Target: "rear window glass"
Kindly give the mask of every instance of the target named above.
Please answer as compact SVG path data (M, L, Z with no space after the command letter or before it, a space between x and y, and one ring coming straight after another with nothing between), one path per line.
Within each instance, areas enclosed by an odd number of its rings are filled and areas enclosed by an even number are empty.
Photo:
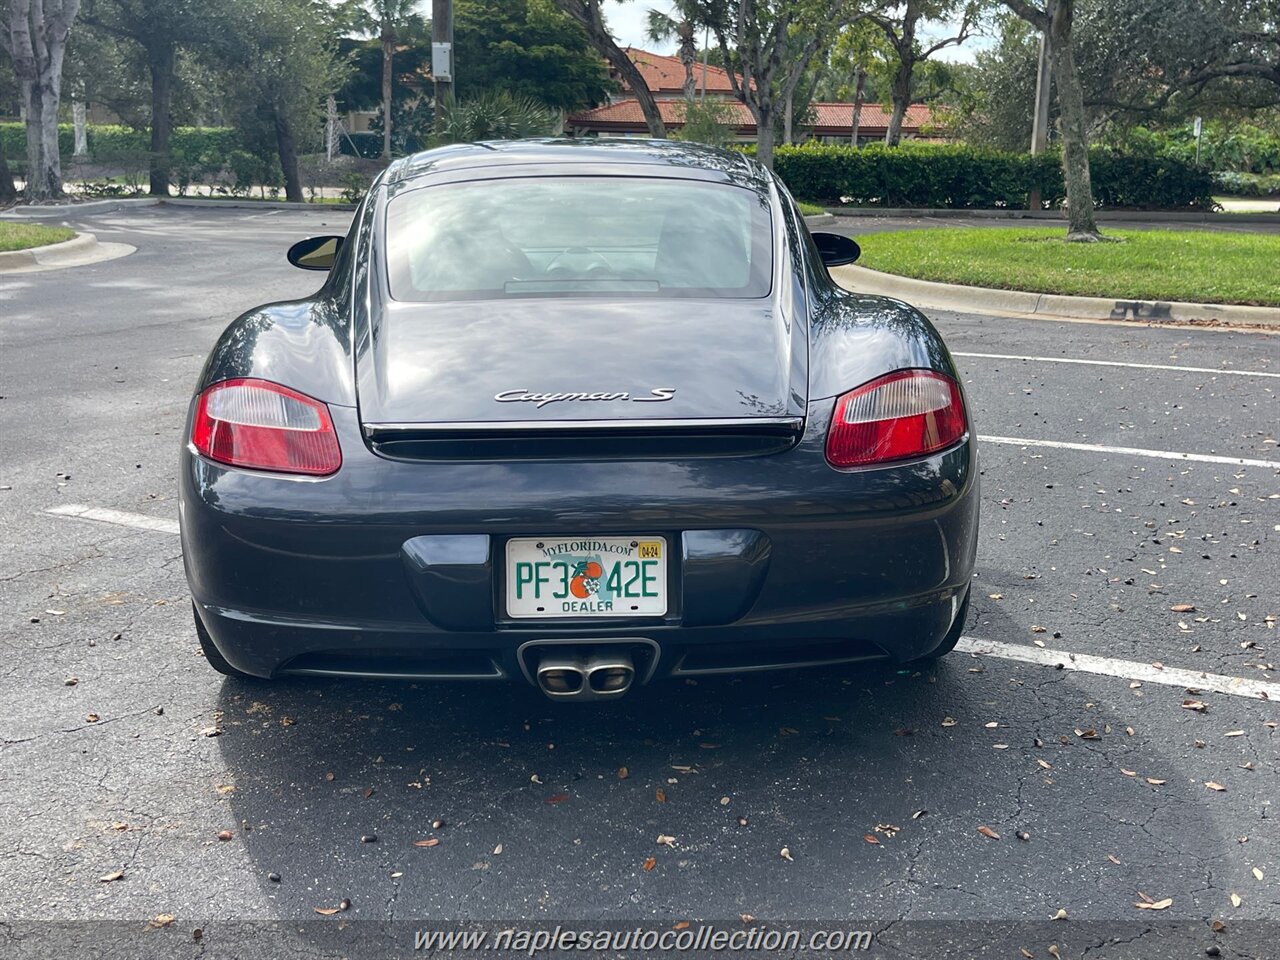
M770 217L766 199L746 188L676 179L539 177L451 184L416 190L394 198L387 207L386 246L392 298L405 301L581 296L656 298L759 298L769 294L771 267Z

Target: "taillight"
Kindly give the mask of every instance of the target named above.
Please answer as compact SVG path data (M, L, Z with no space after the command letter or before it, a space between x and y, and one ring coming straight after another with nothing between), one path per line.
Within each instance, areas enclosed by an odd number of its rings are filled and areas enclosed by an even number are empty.
M341 455L336 432L327 405L282 385L259 379L232 379L212 385L199 396L190 441L202 456L218 462L240 467L286 473L326 475L337 471L341 465Z
M894 371L838 397L826 444L826 458L835 467L851 467L916 458L944 449L961 439L968 428L958 383L946 376L930 370L912 370Z

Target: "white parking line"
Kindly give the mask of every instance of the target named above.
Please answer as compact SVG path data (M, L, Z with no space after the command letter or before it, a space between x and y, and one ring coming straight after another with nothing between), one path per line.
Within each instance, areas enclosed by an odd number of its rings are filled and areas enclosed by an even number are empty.
M1260 681L1138 662L1074 653L1058 650L981 639L965 636L957 644L956 650L978 656L989 656L1043 666L1120 678L1142 682L1280 702L1280 683Z
M66 504L48 509L44 512L55 515L108 523L138 529L175 535L179 533L178 521L79 504Z
M1021 361L1086 365L1199 373L1271 378L1280 378L1280 371L1256 371L1232 369L1223 369L1142 363L1055 357L1027 356L963 352L952 352L953 357L1013 360Z
M1035 439L980 435L978 439L983 442L1028 447L1043 447L1095 453L1107 453L1167 460L1215 463L1239 466L1253 466L1280 470L1280 461L1232 457L1216 455L1078 443Z

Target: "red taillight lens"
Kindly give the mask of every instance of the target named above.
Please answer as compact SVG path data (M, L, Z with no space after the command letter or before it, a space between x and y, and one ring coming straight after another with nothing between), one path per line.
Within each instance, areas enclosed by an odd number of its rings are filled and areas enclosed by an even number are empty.
M326 404L281 385L258 379L232 379L212 385L199 396L190 442L206 458L233 466L287 473L326 475L337 471L341 465L341 455L336 432Z
M826 442L826 458L835 467L851 467L895 461L923 456L948 447L963 437L968 428L958 383L946 376L929 370L902 370L878 378L838 398Z

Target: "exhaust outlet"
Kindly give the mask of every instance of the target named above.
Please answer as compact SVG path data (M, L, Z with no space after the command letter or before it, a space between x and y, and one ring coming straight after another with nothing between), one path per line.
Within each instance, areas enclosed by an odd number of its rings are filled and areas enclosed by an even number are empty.
M537 685L545 695L554 699L578 697L588 690L586 667L581 659L562 655L549 655L541 659L538 663L536 674Z
M624 650L600 652L589 657L585 665L586 686L596 698L620 697L628 691L635 678L635 667L630 653Z

